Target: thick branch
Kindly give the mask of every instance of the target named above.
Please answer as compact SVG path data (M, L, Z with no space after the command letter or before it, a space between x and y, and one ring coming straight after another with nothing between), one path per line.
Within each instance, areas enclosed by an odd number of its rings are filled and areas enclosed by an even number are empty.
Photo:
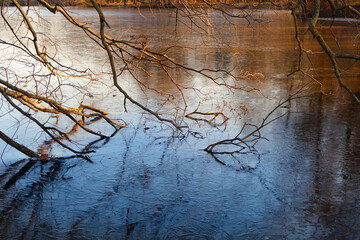
M0 138L5 142L16 149L29 157L38 158L39 158L39 155L36 153L32 151L32 150L21 144L20 144L9 137L1 131L0 132Z

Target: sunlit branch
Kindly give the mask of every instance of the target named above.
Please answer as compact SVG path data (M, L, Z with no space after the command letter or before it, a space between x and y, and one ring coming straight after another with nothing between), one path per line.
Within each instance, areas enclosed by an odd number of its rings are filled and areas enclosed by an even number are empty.
M13 107L19 111L22 115L28 118L36 124L49 136L55 141L63 147L69 150L74 153L79 154L83 153L79 151L77 151L66 145L57 139L46 127L35 118L33 117L28 113L23 110L14 103L2 89L0 89L0 92L11 105Z
M68 115L73 119L69 114L74 114L88 118L93 117L99 117L104 119L116 129L119 127L124 127L124 125L118 124L112 121L104 115L108 114L107 112L92 106L85 105L81 105L77 108L67 108L63 106L59 103L49 98L40 96L38 95L32 94L17 87L1 79L0 80L0 84L5 85L8 89L0 86L0 89L8 95L20 101L24 104L31 108L32 110L58 114L61 113ZM33 99L35 99L42 101L46 103L52 107L45 107ZM84 113L85 109L91 110L95 113L88 114ZM99 134L94 132L90 130L89 132L96 134L94 135L99 135ZM105 137L105 136L100 134L101 137ZM88 131L85 127L84 130Z
M218 116L221 116L223 120L222 123L223 124L227 122L230 118L224 113L224 109L225 105L223 107L220 112L213 112L207 111L209 112L203 112L199 110L200 106L207 100L206 98L199 102L199 103L196 109L190 113L186 114L185 117L198 121L203 121L209 123L210 123L216 120ZM209 119L203 118L208 116L212 117L212 118L208 120ZM199 117L196 117L197 116Z

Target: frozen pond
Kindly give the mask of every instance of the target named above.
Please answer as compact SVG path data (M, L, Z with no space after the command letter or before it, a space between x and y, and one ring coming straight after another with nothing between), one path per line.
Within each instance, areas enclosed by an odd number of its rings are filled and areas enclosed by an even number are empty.
M300 75L286 76L297 66L297 53L290 13L266 11L259 14L266 22L249 24L239 19L235 26L228 27L220 16L214 15L214 22L220 32L218 40L205 36L182 25L176 26L172 13L167 10L158 11L126 9L108 9L104 11L111 26L111 33L123 37L144 34L149 38L149 45L160 50L163 46L163 42L188 48L178 52L176 57L190 65L213 68L221 66L227 70L260 72L266 77L261 87L267 98L254 93L238 93L226 100L227 93L219 93L219 99L247 104L249 111L241 119L230 120L227 125L214 128L206 124L190 123L193 131L200 134L179 134L173 128L159 122L129 104L129 113L124 113L120 94L98 92L92 103L107 109L113 117L121 117L129 124L108 141L99 141L93 145L97 152L90 155L93 164L81 158L61 159L51 159L47 162L17 161L23 157L10 151L4 154L0 175L0 239L357 239L360 235L360 106L353 103L338 87L333 76L328 73L328 66L323 54L315 54L313 63L323 84L323 91L332 95L319 94L318 89L308 89L305 97L291 101L275 114L288 113L265 128L262 133L269 141L260 141L256 146L257 152L218 156L227 165L222 165L202 149L215 141L234 136L240 129L244 121L258 123L277 103L280 98L286 97L305 79ZM80 38L73 38L77 31L71 32L58 15L45 14L44 32L48 28L57 39L62 39L59 44L66 54L73 54L76 61L94 68L100 68L104 65L103 55L90 48L86 53L81 47L89 43ZM98 27L98 18L94 11L86 9L72 9L74 15L94 28ZM347 75L351 86L359 90L360 69L358 65ZM356 30L344 22L342 27L335 28L336 33L345 38L351 39ZM163 76L159 74L154 85L161 90L168 87ZM129 83L124 83L138 100L144 98L141 92ZM313 46L314 41L310 35L302 41ZM198 83L196 78L184 77L181 81ZM28 137L34 131L30 128L26 133L17 133ZM2 129L8 126L4 116L1 120ZM198 99L190 99L189 103L196 107ZM354 47L349 39L347 49ZM228 46L222 42L231 43L232 49ZM150 72L156 76L149 63ZM148 101L156 107L156 101Z

